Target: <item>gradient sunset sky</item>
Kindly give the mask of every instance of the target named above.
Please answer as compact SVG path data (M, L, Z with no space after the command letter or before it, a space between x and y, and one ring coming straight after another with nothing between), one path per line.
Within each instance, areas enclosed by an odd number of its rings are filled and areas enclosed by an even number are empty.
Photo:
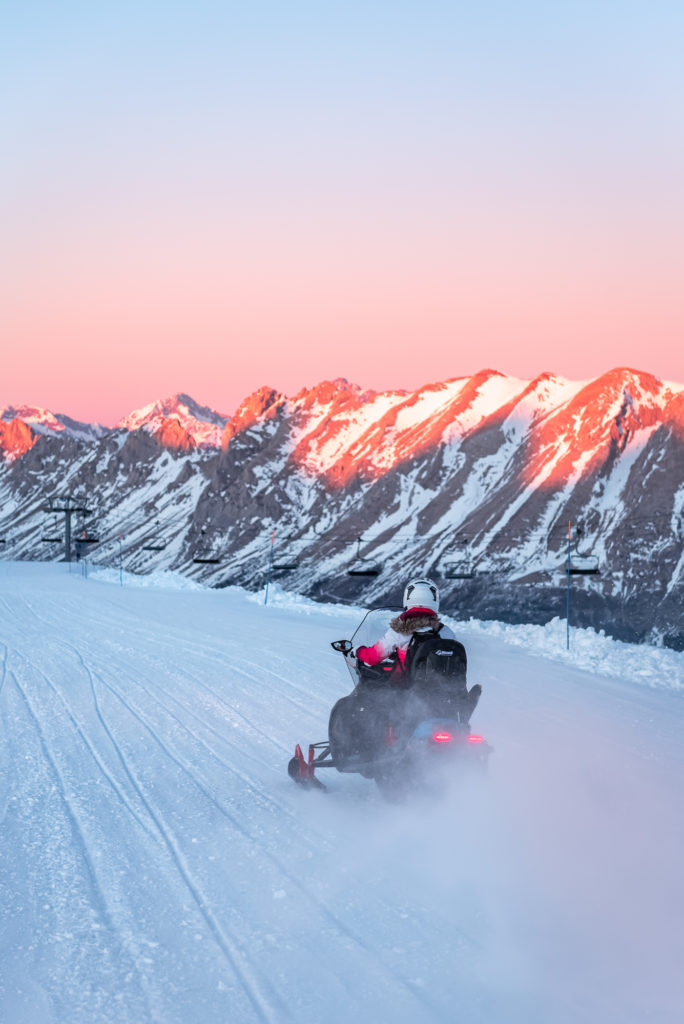
M3 4L0 52L2 121L0 283L0 405L34 403L83 419L112 423L131 409L181 390L225 413L265 382L289 394L337 375L374 389L408 388L490 367L525 378L549 370L579 380L627 365L684 382L684 6L679 2L462 2L431 0L309 0L50 2Z

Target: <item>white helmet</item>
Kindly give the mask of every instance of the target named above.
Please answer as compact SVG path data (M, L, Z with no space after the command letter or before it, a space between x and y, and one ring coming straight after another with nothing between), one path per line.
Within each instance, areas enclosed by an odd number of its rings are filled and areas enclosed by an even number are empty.
M425 578L417 578L409 581L404 591L403 600L403 605L405 610L416 607L425 608L437 614L439 609L439 592L437 586L432 580Z

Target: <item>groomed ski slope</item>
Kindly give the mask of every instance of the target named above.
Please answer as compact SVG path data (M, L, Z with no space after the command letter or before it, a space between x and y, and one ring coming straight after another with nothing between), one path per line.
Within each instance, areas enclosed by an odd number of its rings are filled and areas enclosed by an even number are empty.
M443 797L388 806L370 781L329 773L329 794L300 791L285 770L295 742L324 739L330 705L350 687L346 669L328 641L350 635L359 615L352 609L314 605L276 593L268 607L240 590L181 589L173 576L120 587L116 573L87 580L64 565L0 563L0 1015L4 1024L241 1024L245 1022L479 1022L483 1024L678 1024L684 1017L684 655L620 645L584 632L572 632L580 669L565 657L563 628L532 629L456 623L470 656L470 682L482 682L485 692L472 724L495 746L489 778L456 787Z

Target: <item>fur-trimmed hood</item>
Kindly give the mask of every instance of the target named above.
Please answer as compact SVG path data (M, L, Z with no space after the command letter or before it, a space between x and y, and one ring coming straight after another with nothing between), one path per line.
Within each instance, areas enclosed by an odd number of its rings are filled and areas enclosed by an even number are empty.
M399 634L409 636L417 630L426 629L433 629L437 631L443 626L437 614L418 616L404 619L399 615L390 622L390 628Z

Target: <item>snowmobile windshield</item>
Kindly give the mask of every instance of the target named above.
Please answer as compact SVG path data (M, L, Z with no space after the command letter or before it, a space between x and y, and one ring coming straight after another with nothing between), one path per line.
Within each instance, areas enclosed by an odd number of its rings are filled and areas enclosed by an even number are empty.
M374 609L368 612L352 636L352 643L355 652L361 646L369 647L376 643L386 632L389 628L391 620L399 613L401 609Z
M400 609L374 609L368 612L353 634L351 640L353 650L345 655L345 661L354 685L358 683L355 651L362 646L371 646L386 633L392 619L399 613Z

